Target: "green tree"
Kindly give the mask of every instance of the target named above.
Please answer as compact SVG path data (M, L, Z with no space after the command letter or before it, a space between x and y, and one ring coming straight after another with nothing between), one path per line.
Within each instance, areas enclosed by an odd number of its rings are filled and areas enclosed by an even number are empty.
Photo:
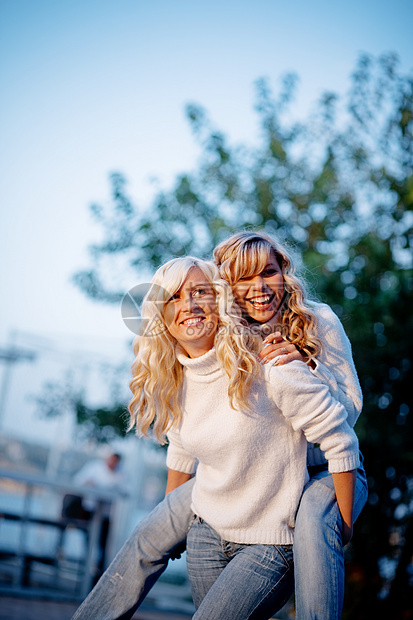
M188 105L187 117L200 150L200 160L195 170L178 176L172 188L158 193L149 208L138 207L127 194L125 178L120 173L111 174L112 204L106 207L94 205L91 211L103 230L103 241L91 248L91 267L74 275L75 282L88 296L106 302L118 302L124 295L122 273L134 273L138 282L165 260L184 254L209 256L214 245L231 232L247 227L261 227L291 242L302 257L308 278L321 299L330 304L339 315L352 342L355 360L364 393L364 410L357 427L369 477L370 500L360 519L350 550L345 618L385 617L400 618L411 617L413 548L412 521L413 480L412 421L411 404L413 323L412 310L413 103L413 76L401 74L396 56L389 54L376 59L366 55L360 56L346 97L325 93L310 116L301 123L290 121L290 107L297 79L292 75L285 76L278 96L273 96L265 79L256 83L256 109L260 123L259 146L232 146L223 133L215 128L200 105Z
M61 379L45 382L40 391L34 398L38 413L42 416L48 418L55 418L62 415L73 415L80 430L80 435L83 439L92 440L98 443L109 443L115 440L126 436L129 423L129 415L125 401L125 391L120 384L121 378L123 382L128 375L129 368L124 364L109 367L106 363L104 368L100 368L101 380L107 388L107 396L108 402L107 406L93 407L87 404L88 398L84 385L83 376L80 383L74 372L65 372Z

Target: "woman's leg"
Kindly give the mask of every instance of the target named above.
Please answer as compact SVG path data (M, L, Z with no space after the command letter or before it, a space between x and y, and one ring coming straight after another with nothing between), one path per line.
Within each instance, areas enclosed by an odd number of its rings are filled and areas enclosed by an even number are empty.
M191 480L172 492L148 515L140 522L91 592L76 612L71 620L129 620L164 570L169 560L184 543L192 516L190 508L192 488L195 481Z
M219 534L205 522L197 516L193 522L187 536L187 566L193 600L196 608L200 606L207 593L216 581L229 562L229 558L225 555Z
M296 620L340 620L342 611L344 594L344 557L341 534L342 523L335 496L332 477L326 470L313 476L304 489L297 515L294 539L294 556ZM358 516L367 499L367 484L364 469L360 468L357 473L354 519Z
M266 620L287 601L293 590L293 565L291 545L284 546L264 545L244 545L223 541L209 525L197 518L189 532L187 542L187 554L188 570L195 604L198 608L192 619L197 620Z

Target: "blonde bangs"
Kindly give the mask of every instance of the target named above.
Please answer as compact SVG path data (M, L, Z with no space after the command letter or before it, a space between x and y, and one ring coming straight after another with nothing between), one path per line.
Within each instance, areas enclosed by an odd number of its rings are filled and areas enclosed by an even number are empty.
M231 271L234 283L241 279L250 277L263 271L268 263L271 259L272 247L265 241L253 243L248 243L242 246L239 250L232 265Z
M154 288L154 292L149 291L148 297L155 302L165 303L182 287L192 268L200 268L209 283L211 283L212 273L206 274L207 269L205 267L206 263L200 265L200 261L194 257L184 257L179 259L173 259L157 270L153 278L152 285Z
M264 239L260 239L247 242L236 247L230 248L217 260L217 254L215 256L220 269L221 276L232 286L242 279L251 277L263 271L272 258L272 253L280 264L280 258L268 241Z

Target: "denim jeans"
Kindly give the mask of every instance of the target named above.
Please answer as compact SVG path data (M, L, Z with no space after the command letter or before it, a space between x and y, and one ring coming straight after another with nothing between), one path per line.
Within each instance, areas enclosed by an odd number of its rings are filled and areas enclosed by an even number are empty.
M335 496L332 476L326 471L321 471L311 477L304 490L300 503L296 519L294 539L295 599L296 609L296 620L340 620L343 605L345 576L344 563L344 555L342 543L342 522ZM357 477L354 510L354 520L358 517L367 499L367 482L364 470L361 466L357 472Z
M159 577L164 572L171 557L182 549L193 515L190 509L192 489L195 480L190 480L167 496L151 513L141 520L96 585L75 613L72 620L130 620L137 609Z
M187 565L193 598L197 611L194 616L195 620L266 620L283 606L290 596L294 586L292 545L273 545L253 544L249 545L234 543L223 540L217 532L199 517L196 516L187 536Z
M73 616L72 620L129 620L166 568L168 561L184 543L193 515L190 509L193 479L172 492L148 515L138 525L94 588ZM295 573L295 592L297 612L296 620L339 620L342 608L344 587L344 559L341 541L341 520L334 494L331 476L325 471L313 476L305 488L297 514L294 551ZM358 472L355 505L355 517L357 517L367 498L367 488L364 470L360 468Z

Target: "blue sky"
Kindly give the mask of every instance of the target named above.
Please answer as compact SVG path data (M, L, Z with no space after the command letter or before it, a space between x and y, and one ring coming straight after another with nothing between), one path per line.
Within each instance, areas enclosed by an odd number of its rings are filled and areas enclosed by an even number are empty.
M82 350L96 352L111 359L123 356L129 335L120 318L120 309L98 305L84 298L70 283L70 275L88 264L87 245L100 237L87 209L91 202L108 200L108 173L121 170L130 181L130 192L144 207L151 196L150 176L157 176L166 187L178 172L195 166L197 151L184 116L185 103L200 102L212 118L234 141L254 141L257 137L253 82L266 75L275 89L282 74L295 70L300 79L295 108L298 115L305 113L325 89L344 92L360 51L376 55L389 51L398 52L404 71L413 68L412 22L413 4L410 0L350 0L345 3L268 0L175 1L157 0L0 0L0 111L2 139L0 148L1 200L0 246L2 251L0 346L5 346L11 330L17 330L16 343L35 347L45 338L62 362L57 364L41 354L36 364L22 364L14 368L3 426L9 430L15 429L16 412L24 409L29 430L35 425L39 435L47 435L51 427L34 420L30 398L44 380L61 371Z

